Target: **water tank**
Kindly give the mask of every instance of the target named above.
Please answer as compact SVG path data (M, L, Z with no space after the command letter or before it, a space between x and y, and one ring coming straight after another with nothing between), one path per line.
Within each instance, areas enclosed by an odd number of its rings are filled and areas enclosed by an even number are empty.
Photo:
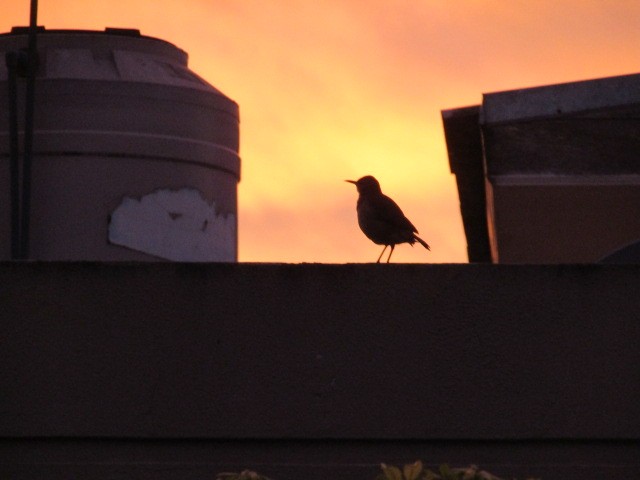
M240 171L238 105L189 69L185 52L168 42L142 35L136 30L107 29L103 31L41 30L37 37L39 61L36 83L30 219L29 258L39 260L158 261L237 261L237 187ZM4 61L5 53L27 47L27 31L15 27L12 32L0 35L0 113L0 158L0 261L11 258L11 212L8 110L8 72ZM25 80L18 78L20 146L22 151Z

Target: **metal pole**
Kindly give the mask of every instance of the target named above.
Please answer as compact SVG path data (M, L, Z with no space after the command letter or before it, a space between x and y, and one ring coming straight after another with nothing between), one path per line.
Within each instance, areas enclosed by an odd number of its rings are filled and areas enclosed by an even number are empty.
M32 153L34 122L35 90L35 85L36 73L38 65L37 50L37 0L31 0L30 22L28 40L28 66L26 86L25 121L24 150L22 178L22 197L21 220L21 239L20 258L25 259L29 258L29 238L30 216L31 190L31 175Z

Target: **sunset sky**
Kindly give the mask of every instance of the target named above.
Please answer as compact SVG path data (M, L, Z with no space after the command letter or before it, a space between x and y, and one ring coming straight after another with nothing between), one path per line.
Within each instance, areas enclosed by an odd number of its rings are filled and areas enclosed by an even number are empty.
M382 248L372 243L359 231L355 213L356 189L343 181L371 174L379 179L384 192L394 198L432 247L431 253L418 246L397 246L392 262L466 262L466 249L454 177L450 174L440 114L440 110L481 103L483 93L638 72L640 68L640 2L636 0L456 0L391 1L387 0L279 0L111 0L107 1L39 0L39 24L51 29L60 28L102 30L106 27L137 28L144 34L167 40L189 53L189 67L240 105L242 177L239 187L239 260L254 262L318 262L335 263L375 261ZM29 0L0 0L0 32L8 32L13 25L28 25Z

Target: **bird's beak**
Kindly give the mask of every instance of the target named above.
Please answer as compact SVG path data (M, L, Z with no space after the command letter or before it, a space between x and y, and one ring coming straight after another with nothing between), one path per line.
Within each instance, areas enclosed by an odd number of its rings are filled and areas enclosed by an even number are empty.
M357 182L352 180L346 180L344 181L350 183L354 184L357 184Z

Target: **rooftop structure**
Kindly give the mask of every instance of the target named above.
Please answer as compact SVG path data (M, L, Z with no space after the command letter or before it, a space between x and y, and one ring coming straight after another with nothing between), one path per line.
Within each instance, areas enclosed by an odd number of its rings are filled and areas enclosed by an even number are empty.
M137 30L108 28L104 31L38 29L38 64L35 85L32 174L21 181L30 183L30 258L38 260L237 261L237 185L240 177L238 105L188 68L187 53L166 41L141 35ZM0 110L6 112L17 107L17 130L13 134L4 122L0 134L0 182L0 259L11 259L12 212L22 207L8 187L13 181L12 145L16 136L21 150L24 126L24 76L19 67L9 70L2 60L0 72ZM0 36L0 56L21 50L27 42L26 29L18 28ZM14 95L6 95L13 83L17 86Z
M640 75L631 75L485 94L482 105L442 111L451 171L456 174L470 261L504 263L554 263L595 262L640 239Z

